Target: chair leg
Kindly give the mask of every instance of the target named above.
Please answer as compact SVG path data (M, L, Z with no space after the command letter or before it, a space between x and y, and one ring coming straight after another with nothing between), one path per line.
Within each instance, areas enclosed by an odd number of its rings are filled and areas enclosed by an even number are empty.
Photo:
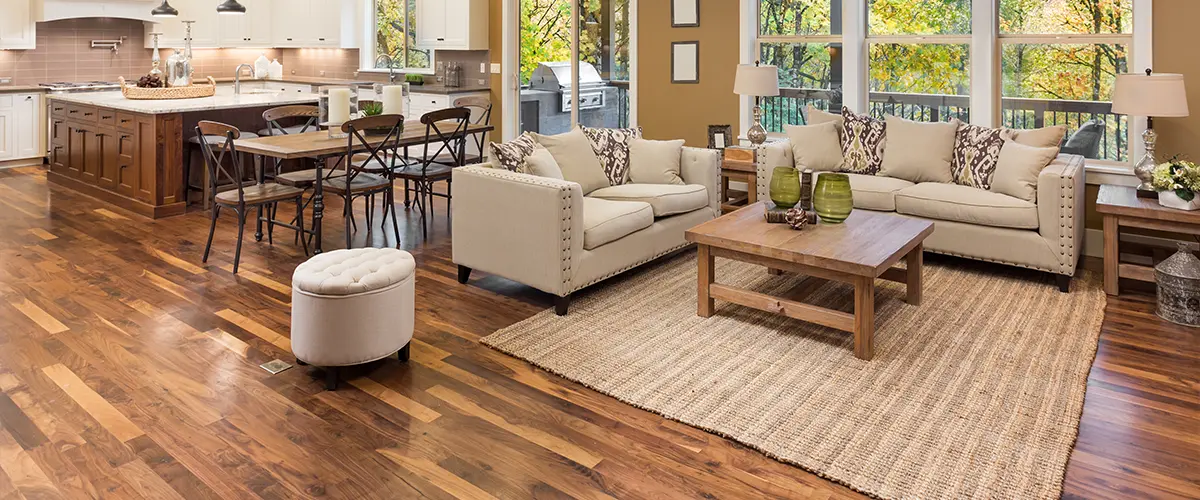
M306 237L304 237L303 210L303 197L302 195L296 198L296 213L297 239L300 241L305 257L309 255L308 248L308 241Z
M211 216L210 229L202 260L203 263L206 263L209 255L215 230L216 221L219 215L220 205L212 207Z
M246 215L245 212L247 208L243 206L237 211L238 215L238 231L235 254L235 257L233 265L233 273L236 274L238 270L240 262L240 254L243 240Z
M264 205L261 204L256 207L257 216L256 219L256 223L255 240L261 243L263 235L263 228L262 230L263 223L264 209Z
M345 197L344 199L346 216L344 217L345 221L345 237L346 249L351 249L351 227L353 223L352 209L351 205L352 197Z
M278 206L278 201L267 206L269 215L267 222L267 237L269 245L273 245L273 234L274 222L277 216Z
M387 208L391 213L391 217L396 243L396 248L401 248L401 237L399 232L397 216L395 211L394 188L394 180L388 191L389 196L389 200Z
M408 179L404 179L404 194L405 192L404 201L404 205L406 210L410 208L410 194L409 192L410 188Z

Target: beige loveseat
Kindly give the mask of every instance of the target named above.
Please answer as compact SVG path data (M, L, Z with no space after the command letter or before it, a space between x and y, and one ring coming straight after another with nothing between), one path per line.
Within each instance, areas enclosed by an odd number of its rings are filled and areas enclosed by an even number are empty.
M505 170L489 163L453 170L454 200L452 207L453 262L459 266L459 281L465 283L473 268L509 279L555 295L556 313L565 315L573 292L687 246L683 231L720 215L718 196L720 157L718 151L684 147L682 153L680 175L685 185L623 184L598 189L585 196L579 183Z
M849 174L855 209L889 212L935 221L935 231L923 242L926 251L1029 268L1056 274L1058 287L1066 293L1082 252L1084 229L1084 160L1082 156L1061 154L1037 176L1036 203L999 193L957 184L930 182L916 183L883 176ZM770 176L774 166L795 165L792 144L786 140L767 144L758 167L757 186L759 199L769 200L768 191Z

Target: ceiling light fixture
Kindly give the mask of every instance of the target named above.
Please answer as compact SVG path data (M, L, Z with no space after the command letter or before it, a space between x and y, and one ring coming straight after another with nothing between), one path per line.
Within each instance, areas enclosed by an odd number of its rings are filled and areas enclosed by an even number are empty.
M246 7L242 5L236 0L226 0L217 7L217 13L225 15L244 15L246 12Z
M178 17L179 11L170 5L167 0L163 0L162 4L151 11L152 17L169 18Z

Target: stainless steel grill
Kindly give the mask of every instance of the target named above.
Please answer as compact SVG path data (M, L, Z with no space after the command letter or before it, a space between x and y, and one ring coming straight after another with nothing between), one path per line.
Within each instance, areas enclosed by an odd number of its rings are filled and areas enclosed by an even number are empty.
M566 113L572 110L572 83L571 62L541 62L531 75L530 84L532 89L556 92L560 95L560 112ZM608 86L594 66L585 62L580 62L580 86L579 90L580 110L603 108L606 103L605 90Z

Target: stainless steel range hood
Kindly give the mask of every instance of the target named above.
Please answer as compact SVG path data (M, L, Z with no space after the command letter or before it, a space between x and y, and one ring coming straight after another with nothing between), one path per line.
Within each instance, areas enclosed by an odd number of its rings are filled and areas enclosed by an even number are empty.
M153 22L159 22L149 14L153 8L157 5L156 0L35 0L35 20L41 22L68 19L95 18L121 18Z

